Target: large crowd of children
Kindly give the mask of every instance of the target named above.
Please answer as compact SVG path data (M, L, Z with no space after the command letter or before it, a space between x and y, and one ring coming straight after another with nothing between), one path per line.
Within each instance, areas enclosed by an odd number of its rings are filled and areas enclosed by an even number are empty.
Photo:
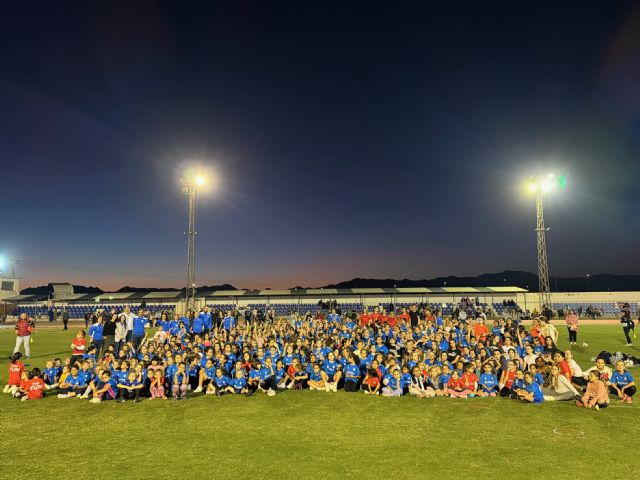
M26 370L18 352L11 357L8 381L3 391L25 400L35 400L54 393L60 399L88 399L93 403L112 400L121 402L165 399L182 400L195 395L252 395L259 391L273 397L279 391L308 389L326 392L362 392L367 395L464 398L483 397L502 397L538 404L548 401L572 401L582 407L598 409L608 406L612 395L622 402L631 403L636 390L633 378L622 361L617 362L613 372L600 357L589 370L582 370L569 352L557 349L558 330L543 317L534 319L528 329L511 318L488 321L481 311L446 318L437 310L413 306L391 315L379 309L344 316L332 309L328 315L322 314L238 322L231 311L224 314L204 308L199 312L171 318L165 314L153 322L141 311L136 316L128 312L105 319L118 324L123 334L105 339L103 331L114 331L102 317L87 332L80 330L70 344L69 357L48 359L45 368Z

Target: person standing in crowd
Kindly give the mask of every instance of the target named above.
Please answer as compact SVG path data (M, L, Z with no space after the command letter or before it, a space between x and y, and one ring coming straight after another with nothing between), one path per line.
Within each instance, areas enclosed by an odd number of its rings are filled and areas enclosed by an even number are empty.
M134 317L133 326L133 342L136 347L139 347L146 335L146 331L150 326L150 321L145 317L142 309L140 309L137 316Z
M104 333L103 318L101 313L98 317L96 322L90 327L88 332L92 346L96 348L96 352L95 354L96 358L100 358L104 343Z
M68 310L65 308L63 308L62 315L61 313L63 324L63 330L68 330L68 326L69 318L70 318Z
M621 306L620 312L620 322L623 327L623 331L627 342L626 346L632 346L631 334L634 327L634 322L631 315L631 311L630 304L626 303Z
M125 306L123 313L119 317L124 318L126 327L126 336L125 341L131 341L133 337L133 326L135 315L131 311L129 306Z
M574 310L569 310L565 318L566 323L568 331L570 344L576 345L577 341L578 323L579 319Z
M409 312L411 327L415 327L418 325L420 317L419 316L419 312L417 311L417 307L414 303L414 305L411 305Z
M115 344L115 333L118 320L118 316L117 313L113 312L104 324L103 329L104 345L106 349L111 345Z
M28 317L26 313L22 312L20 315L15 327L16 341L13 353L19 352L21 345L24 347L25 360L30 358L30 347L31 335L34 329L34 324L31 318Z

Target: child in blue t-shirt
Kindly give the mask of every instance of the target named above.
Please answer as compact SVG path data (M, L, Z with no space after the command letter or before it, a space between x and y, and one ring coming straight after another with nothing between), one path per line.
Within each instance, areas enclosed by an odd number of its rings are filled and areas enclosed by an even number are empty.
M611 394L615 394L619 397L619 401L631 404L633 402L632 398L637 390L635 385L633 376L625 369L624 361L620 360L616 362L616 371L614 372L609 380L609 389Z
M498 381L497 377L493 372L491 364L485 363L483 366L483 373L479 377L478 385L481 387L477 394L482 397L494 397L497 395Z

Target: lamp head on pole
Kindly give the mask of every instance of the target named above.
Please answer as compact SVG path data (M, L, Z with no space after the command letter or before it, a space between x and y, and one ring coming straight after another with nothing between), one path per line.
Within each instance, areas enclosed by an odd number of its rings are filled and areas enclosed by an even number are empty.
M526 186L527 190L532 193L548 193L558 188L563 189L567 187L567 181L565 176L557 176L551 173L543 176L531 177L527 180Z

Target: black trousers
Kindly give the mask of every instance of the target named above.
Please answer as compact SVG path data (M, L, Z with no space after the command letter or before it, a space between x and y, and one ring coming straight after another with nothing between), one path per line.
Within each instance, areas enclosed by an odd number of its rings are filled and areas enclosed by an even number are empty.
M346 392L357 392L359 389L359 382L356 381L346 380L344 386L345 393Z
M577 330L572 330L571 328L567 327L569 335L569 341L572 342L577 342Z
M624 390L624 394L630 397L634 396L638 389L634 386L632 386ZM617 392L612 385L609 388L610 393L617 396Z
M260 387L265 390L276 390L277 386L276 382L275 377L269 377L262 382L260 383Z
M632 327L628 326L624 326L626 327L623 327L624 334L626 338L627 343L632 343L632 340L630 336L630 333L632 329Z
M140 392L140 389L129 390L127 389L121 388L119 392L119 398L122 399L133 400L137 400L139 396Z

